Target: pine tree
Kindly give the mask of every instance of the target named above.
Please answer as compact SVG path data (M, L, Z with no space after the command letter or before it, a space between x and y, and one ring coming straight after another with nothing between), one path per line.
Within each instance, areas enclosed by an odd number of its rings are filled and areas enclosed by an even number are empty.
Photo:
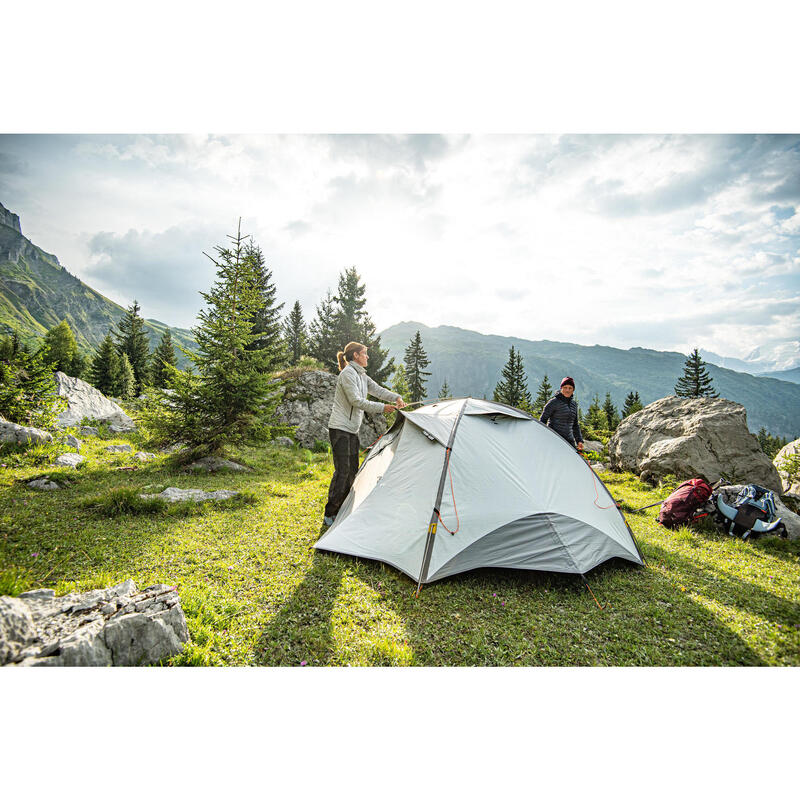
M177 360L171 335L171 330L167 328L162 336L158 346L152 354L150 380L152 385L158 388L163 388L167 386L167 380L169 373L167 365L177 367Z
M586 425L595 430L608 430L608 422L605 413L600 405L599 396L595 394L585 416Z
M530 409L532 402L530 393L527 386L527 379L521 354L512 346L509 351L509 357L502 371L502 379L495 387L493 397L494 401L526 410Z
M54 369L75 377L80 370L75 371L76 366L81 367L81 361L78 351L77 343L69 325L66 320L62 320L59 324L50 329L45 335L42 349L44 360L52 364Z
M606 393L605 402L604 400L603 410L605 414L609 431L614 431L619 424L620 418L616 408L613 404L610 393Z
M325 297L316 308L316 318L309 323L309 354L324 365L331 372L337 374L339 370L336 354L346 343L339 343L335 325L335 298L329 289Z
M118 378L118 382L115 388L114 395L124 399L131 399L134 395L134 389L136 384L133 370L127 354L123 352L120 357Z
M193 370L183 371L168 366L168 394L161 390L153 390L142 411L145 422L159 439L185 441L198 453L222 451L226 444L270 436L269 420L277 403L277 396L270 386L271 376L267 369L274 354L268 349L251 349L247 347L260 335L253 333L253 323L264 306L261 277L252 259L245 256L246 237L242 236L240 225L237 234L229 237L231 244L227 247L215 246L216 257L209 256L217 268L217 279L208 292L200 292L207 305L198 315L199 324L191 330L198 345L196 352L183 350L192 363Z
M380 345L381 339L377 334L375 326L371 319L367 316L364 321L361 341L368 347L370 356L367 368L367 374L382 386L395 369L394 358L388 358L388 349L383 349Z
M643 408L638 392L631 391L626 397L622 412L622 418L629 416Z
M677 396L682 397L705 397L714 398L719 396L713 388L713 381L705 368L706 363L701 358L696 347L685 361L683 374L678 380L674 389Z
M541 415L547 402L553 397L553 388L549 381L547 374L545 374L538 388L536 397L533 403L532 409L532 413L538 417Z
M249 261L256 276L256 283L263 300L263 305L255 314L253 321L253 333L256 338L248 345L248 349L259 349L265 351L266 355L264 362L266 371L272 372L286 364L286 351L282 335L282 327L281 312L285 303L276 303L277 291L272 278L272 271L268 268L261 248L250 240L243 248L244 259Z
M430 373L424 370L430 364L423 347L420 331L417 331L406 348L404 360L409 388L410 402L418 402L425 399L425 384Z
M410 396L410 390L407 378L406 368L404 364L398 364L395 369L390 387L395 392L401 396L404 400Z
M13 335L0 356L0 415L7 420L21 425L46 428L54 426L58 412L65 402L57 396L57 389L51 364L44 360L42 350L30 354Z
M134 396L140 394L148 378L148 367L150 355L149 339L144 327L144 319L139 315L140 307L135 298L132 305L127 308L124 315L117 324L117 329L113 334L116 341L118 356L127 355L135 377L133 391Z
M108 396L113 396L119 387L121 366L120 359L112 338L111 332L109 332L96 352L92 362L90 373L91 382L99 391Z
M289 356L289 363L293 365L297 364L300 358L307 351L307 333L302 311L299 301L296 300L292 310L283 323L283 332L284 340Z
M446 378L445 378L438 395L438 399L446 399L451 397L451 391Z

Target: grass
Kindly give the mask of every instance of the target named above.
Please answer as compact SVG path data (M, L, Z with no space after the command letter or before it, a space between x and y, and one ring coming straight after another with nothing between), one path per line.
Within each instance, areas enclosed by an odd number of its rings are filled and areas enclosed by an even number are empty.
M576 576L491 569L474 571L426 586L416 600L412 580L387 565L314 551L332 467L328 453L268 446L238 449L231 457L252 467L251 473L185 474L167 454L139 464L130 454L106 454L105 445L127 442L146 450L136 433L124 437L84 438L85 466L78 470L50 468L39 451L29 461L15 452L13 464L0 453L0 531L0 593L17 594L31 587L53 587L58 594L107 586L131 577L141 586L159 582L178 586L193 642L172 663L176 665L739 665L800 665L800 543L767 538L750 543L731 539L712 528L666 530L655 523L656 508L637 513L631 510L666 497L668 488L654 489L628 474L603 473L603 479L623 507L649 565L646 569L613 560L589 573L590 587L606 608L601 610ZM245 496L223 504L163 504L140 500L140 492L157 493L167 486L240 490ZM40 492L27 488L26 481L45 474L67 486L62 491Z

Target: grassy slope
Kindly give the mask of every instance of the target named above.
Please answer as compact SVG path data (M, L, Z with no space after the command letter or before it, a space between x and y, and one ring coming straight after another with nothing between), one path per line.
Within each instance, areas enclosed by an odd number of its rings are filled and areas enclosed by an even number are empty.
M655 524L655 509L628 517L650 566L644 570L619 561L602 565L588 576L595 594L611 606L601 611L576 577L507 570L479 570L430 585L414 600L412 581L388 566L314 551L331 468L328 455L268 447L241 450L238 457L256 469L248 474L187 476L169 467L165 455L130 472L116 469L136 464L130 454L105 454L106 440L86 439L87 466L77 471L54 469L7 452L0 456L0 519L0 593L16 593L32 586L48 586L60 593L103 586L132 576L140 586L162 581L178 586L193 640L174 664L334 665L800 665L800 544L771 539L745 544L710 530L669 532ZM87 497L106 496L117 487L145 487L245 488L257 496L256 506L207 507L187 516L161 513L104 517L84 507ZM632 508L664 497L629 475L612 475L606 482L614 495ZM45 473L73 481L67 489L52 493L33 491L20 482Z

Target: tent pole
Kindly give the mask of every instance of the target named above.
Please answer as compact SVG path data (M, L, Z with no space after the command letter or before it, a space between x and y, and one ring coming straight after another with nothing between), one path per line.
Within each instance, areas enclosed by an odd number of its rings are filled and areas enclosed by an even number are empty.
M453 445L457 429L465 410L467 399L463 401L461 408L451 431L447 446L435 502L429 524L426 542L415 597L419 596L423 583L426 581L437 527L436 521L438 516Z

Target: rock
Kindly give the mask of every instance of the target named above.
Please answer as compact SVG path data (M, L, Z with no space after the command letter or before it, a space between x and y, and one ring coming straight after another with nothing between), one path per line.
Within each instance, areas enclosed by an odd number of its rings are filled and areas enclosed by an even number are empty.
M74 468L85 461L85 456L75 453L66 453L57 457L53 463L57 466L65 466Z
M109 432L115 434L120 434L127 433L135 429L124 425L116 424L109 424Z
M132 445L111 445L104 448L106 452L117 453L126 453L133 452Z
M40 478L35 480L30 481L27 485L32 488L50 491L63 488L57 483L52 481L47 478Z
M600 453L603 449L604 445L598 441L589 440L584 442L584 449L591 452Z
M15 666L132 666L157 663L178 654L190 637L176 588L166 584L157 584L139 592L131 579L121 584L105 589L56 597L53 590L39 589L24 593L18 598L0 597L0 664L9 663Z
M778 471L782 485L782 493L789 496L800 500L800 470L796 470L792 471L790 468L795 465L789 463L789 458L794 457L795 464L800 465L800 439L796 439L783 447L778 453L773 461L773 463Z
M127 431L134 430L136 426L132 419L123 411L121 407L104 395L98 390L80 379L68 376L61 372L55 372L58 395L67 399L67 408L59 414L57 424L61 427L71 427L79 424L83 418L105 421L112 425L116 425Z
M70 435L66 435L66 445L73 448L79 452L81 447L82 442L75 437L76 436Z
M288 448L293 447L294 443L292 439L288 437L277 437L276 439L272 440L274 444L280 447Z
M147 452L140 452L135 453L133 457L135 459L142 462L149 461L155 458L155 454Z
M85 436L99 436L99 429L96 427L88 426L84 426L80 428L80 433Z
M305 448L313 449L317 442L329 444L328 422L332 407L337 376L322 370L311 370L301 374L294 382L288 385L276 410L275 419L277 423L297 426L294 435L297 442ZM387 430L386 417L382 414L365 414L359 434L360 447L368 447Z
M776 494L775 501L776 511L786 528L788 538L792 540L800 539L800 515L796 514L787 507ZM737 485L726 485L719 487L716 491L720 494L725 502L732 504L744 485L740 484Z
M212 456L208 456L200 459L188 465L185 470L196 471L216 472L221 470L240 471L250 471L248 467L242 465L222 458Z
M602 463L593 463L590 465L595 472L601 472L608 471L608 467Z
M611 467L616 470L627 470L640 474L644 480L656 480L670 473L682 480L700 476L713 483L722 478L748 483L752 482L780 492L780 480L776 469L760 448L757 438L747 429L745 408L734 402L718 398L683 398L672 396L651 403L643 409L623 419L608 444Z
M169 502L175 502L187 500L195 502L200 502L208 500L225 500L237 496L240 492L229 490L220 490L209 492L198 489L181 489L173 487L169 487L159 494L141 494L142 499L161 498Z
M52 441L52 435L46 431L37 428L20 425L0 418L0 443L29 444L36 444Z
M31 613L25 602L18 598L4 596L0 598L0 667L16 659L28 645L36 641L37 636L34 621Z

